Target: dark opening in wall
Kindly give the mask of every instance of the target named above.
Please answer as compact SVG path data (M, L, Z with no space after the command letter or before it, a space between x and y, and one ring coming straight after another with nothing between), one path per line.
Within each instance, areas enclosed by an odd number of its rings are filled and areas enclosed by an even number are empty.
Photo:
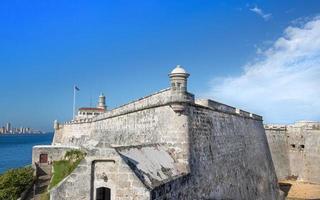
M305 145L300 145L300 148L303 149L304 149Z
M291 144L291 147L294 148L295 148L295 144Z

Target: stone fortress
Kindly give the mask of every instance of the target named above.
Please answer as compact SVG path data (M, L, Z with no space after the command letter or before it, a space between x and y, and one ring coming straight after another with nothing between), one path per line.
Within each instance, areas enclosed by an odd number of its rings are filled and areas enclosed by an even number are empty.
M204 199L242 199L251 200L264 199L269 200L281 198L275 170L272 160L263 124L262 117L212 100L204 99L196 99L187 89L187 82L189 75L182 67L178 66L169 74L171 87L111 110L106 110L93 117L82 117L62 124L55 122L55 133L52 145L46 146L34 146L33 151L33 163L38 163L40 167L55 160L60 160L68 149L80 149L86 152L87 156L81 162L75 170L55 187L50 190L50 198L56 200L64 199L81 200L95 200L110 199L114 200L187 199L193 200ZM295 143L297 149L301 143ZM286 176L285 172L279 172Z
M273 161L278 179L281 180L291 179L303 182L316 184L320 184L320 122L300 121L290 125L265 125L266 133L272 156Z

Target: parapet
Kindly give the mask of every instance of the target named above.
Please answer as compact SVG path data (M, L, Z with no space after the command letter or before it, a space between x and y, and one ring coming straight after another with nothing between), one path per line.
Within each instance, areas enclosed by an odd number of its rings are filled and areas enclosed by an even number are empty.
M243 117L250 118L261 121L263 120L262 116L257 115L240 109L218 102L208 99L196 99L195 102L196 105L198 105L206 107L214 110L220 112L228 113L229 114L238 115Z
M298 121L293 124L292 126L295 127L299 127L311 130L320 130L320 122L313 121L309 121L303 120L302 121Z
M265 124L264 126L265 130L276 130L285 131L287 130L287 126L286 125L274 124Z
M264 127L267 130L280 130L297 129L315 130L320 130L320 122L310 121L298 121L294 123L286 125L282 124L265 124Z
M159 90L161 91L152 94L133 101L118 107L92 118L78 119L63 123L65 125L80 124L85 123L89 123L123 115L143 110L162 106L180 102L183 103L194 102L194 95L190 93L186 92L185 97L180 99L174 98L172 98L171 88L166 88L168 89Z

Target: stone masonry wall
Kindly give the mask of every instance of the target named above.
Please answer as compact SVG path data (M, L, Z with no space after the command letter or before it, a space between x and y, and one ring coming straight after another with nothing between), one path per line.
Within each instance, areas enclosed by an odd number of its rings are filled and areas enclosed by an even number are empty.
M164 199L264 199L269 200L274 199L279 199L279 188L266 137L261 120L257 120L236 114L237 115L226 113L233 110L222 112L215 111L214 107L210 108L195 105L189 108L190 124L189 134L190 144L190 174L177 179L171 183L161 186L152 191L152 197L157 200Z
M40 158L40 154L47 154L48 156L48 162L50 162L60 160L64 158L65 153L69 150L73 149L77 149L77 147L73 147L69 146L70 147L62 146L56 146L44 145L40 145L38 146L34 146L32 150L32 164L36 163L36 162L38 163Z
M190 141L193 141L190 145L190 168L194 185L194 189L189 193L195 199L278 199L278 185L265 133L263 127L262 121L242 116L219 112L210 109L195 106L190 109L191 122L190 129Z
M304 166L305 166L303 170L302 176L301 176L303 180L314 183L320 183L320 175L319 177L320 171L320 130L309 130L306 135L305 138L305 143Z
M171 95L170 90L165 90L155 94L126 105L122 106L96 118L91 122L75 123L63 125L64 126L55 133L61 135L55 137L54 145L64 145L81 146L87 148L94 148L105 144L110 147L113 146L140 145L159 143L167 146L175 157L175 159L181 163L187 163L188 153L188 116L178 114L171 109L170 100Z
M266 130L274 164L276 168L276 172L279 179L287 179L288 177L297 178L297 180L302 181L314 183L320 183L320 176L319 178L320 170L320 128L314 125L309 127L307 122L304 126L301 121L293 125L283 126L275 126L267 125Z
M105 147L104 149L92 149L89 151L87 156L71 174L50 191L50 197L52 200L65 199L71 199L84 200L95 199L96 193L95 188L104 187L111 189L111 198L115 200L150 200L150 193L139 179L129 167L121 158L114 149Z
M299 128L291 128L291 130L287 132L286 131L288 145L287 146L288 155L290 170L290 176L295 176L301 179L304 166L304 162L305 162L303 158L305 153L305 149L300 147L305 144L305 133Z
M53 144L76 144L81 145L81 141L89 136L93 129L98 129L99 129L99 125L95 128L96 122L119 117L125 115L147 109L154 108L160 106L167 105L171 100L171 92L168 88L160 91L156 93L134 101L109 111L92 119L80 120L71 121L59 126L59 130L56 130L54 139ZM79 138L84 137L81 139Z
M266 133L271 153L277 176L278 180L285 180L291 174L290 169L289 153L287 137L286 131L283 129L279 129L277 130L266 130Z

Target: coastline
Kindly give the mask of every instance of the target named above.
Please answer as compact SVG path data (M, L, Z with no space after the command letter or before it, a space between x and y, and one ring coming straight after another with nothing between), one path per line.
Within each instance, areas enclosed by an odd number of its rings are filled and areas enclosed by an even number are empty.
M44 134L0 134L0 174L1 174L10 169L23 167L31 164L32 147L36 145L43 144L51 144L53 136L53 133L46 133Z

